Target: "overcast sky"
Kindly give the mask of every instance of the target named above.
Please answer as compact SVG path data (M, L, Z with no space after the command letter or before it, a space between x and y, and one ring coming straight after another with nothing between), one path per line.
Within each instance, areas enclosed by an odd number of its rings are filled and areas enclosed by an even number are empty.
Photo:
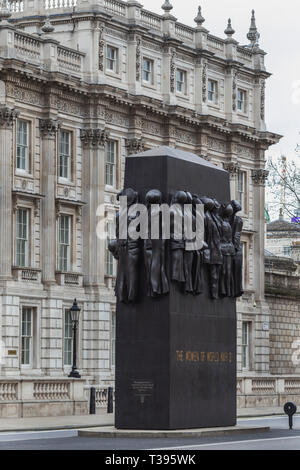
M246 36L250 27L251 10L255 8L256 14L257 26L261 35L260 46L267 53L266 60L267 70L274 75L267 81L266 100L266 117L268 130L285 136L278 145L271 147L267 154L275 156L285 154L293 160L296 156L295 149L300 140L300 38L300 3L296 0L203 0L199 3L199 0L170 0L173 7L172 14L181 22L191 26L195 26L194 20L200 3L202 7L202 14L206 20L204 26L214 35L225 38L224 30L230 17L236 33L234 37L241 45L248 44ZM145 8L158 13L162 13L161 6L164 0L140 0Z

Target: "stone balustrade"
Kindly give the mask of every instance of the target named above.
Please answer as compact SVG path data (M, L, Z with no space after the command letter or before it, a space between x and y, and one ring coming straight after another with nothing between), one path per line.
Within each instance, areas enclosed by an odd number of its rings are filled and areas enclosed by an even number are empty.
M44 378L30 377L26 378L0 378L0 418L11 417L11 418L32 417L45 416L82 415L88 413L88 401L85 395L85 379L79 379L43 377Z
M105 10L114 16L129 20L131 23L133 19L152 30L168 34L189 45L194 44L196 46L198 34L207 36L207 49L217 55L225 56L226 52L226 40L218 38L207 33L198 33L196 28L191 27L178 22L175 18L171 20L176 26L168 31L165 28L165 22L168 18L163 15L157 14L144 9L138 5L131 6L128 2L121 0L49 0L9 0L13 17L20 18L20 17L37 13L41 15L66 13L73 12L87 11L90 5L97 6ZM71 53L66 51L61 50L59 54L59 62L62 69L72 71L78 72L82 65L81 58L74 56L75 52ZM251 65L253 60L253 51L245 46L236 46L237 58L241 61ZM26 52L28 58L28 54L38 53L32 45ZM23 50L28 48L23 46Z
M41 283L41 269L31 268L30 267L26 268L13 267L12 270L13 276L15 280L20 281L24 281L37 283Z
M0 46L2 53L1 55L6 58L17 58L36 65L43 66L48 70L55 71L59 71L67 74L80 75L84 69L84 62L85 54L73 49L59 45L56 41L52 41L48 37L40 38L35 35L19 31L15 31L6 35L3 28L0 32ZM51 42L51 48L48 47L49 41Z
M237 395L238 407L242 408L272 406L281 407L288 401L299 401L300 395L300 377L274 376L269 376L267 377L241 377L237 379Z
M57 273L56 271L56 280L59 285L63 286L67 286L82 287L83 283L83 275L79 273L67 272L62 272L58 271Z

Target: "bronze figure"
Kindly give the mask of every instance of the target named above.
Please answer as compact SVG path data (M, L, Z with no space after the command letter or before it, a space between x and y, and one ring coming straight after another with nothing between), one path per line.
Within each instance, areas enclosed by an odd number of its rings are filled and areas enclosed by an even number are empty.
M233 296L237 298L242 296L244 292L243 289L243 254L241 240L241 235L243 227L243 221L241 217L236 214L242 210L240 203L237 201L232 201L231 205L233 209L233 214L231 219L233 242L235 250L235 254L233 258L233 270L232 274L233 278Z
M108 248L118 262L117 275L115 291L116 296L119 302L130 303L135 302L138 294L138 273L140 253L140 240L133 240L127 235L127 239L120 239L119 235L120 212L118 211L116 215L116 240L110 241ZM127 196L127 210L132 206L138 202L138 193L129 187L118 194L118 199L122 196ZM129 216L127 211L127 224L129 224L133 218Z
M161 214L159 214L160 220L160 230L159 239L151 239L151 204L160 205L162 202L162 193L157 190L151 190L146 195L146 199L145 199L148 212L148 239L144 241L144 256L147 278L148 296L155 297L169 293L169 286L168 279L166 274L165 265L166 258L165 254L166 250L166 240L163 239L162 234L162 225Z

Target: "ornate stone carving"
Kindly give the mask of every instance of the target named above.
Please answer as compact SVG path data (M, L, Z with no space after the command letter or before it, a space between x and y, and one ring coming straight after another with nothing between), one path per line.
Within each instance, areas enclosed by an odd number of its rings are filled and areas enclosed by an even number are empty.
M104 33L104 28L100 26L99 43L98 57L99 63L99 70L103 72L104 68L104 37L103 39Z
M205 62L203 63L202 78L202 92L203 102L205 102L206 104L207 98L207 62Z
M14 122L17 117L18 117L19 113L15 108L11 108L3 106L1 106L0 109L0 127L8 128L12 128Z
M237 107L236 98L237 100L237 72L234 72L233 79L232 99L232 107L233 111L236 111Z
M265 80L262 80L261 83L261 120L265 121Z
M136 55L136 81L138 81L140 80L141 64L141 38L139 37L137 38Z
M225 170L229 172L231 177L234 177L238 172L240 168L240 164L239 163L230 161L231 162L227 162L223 163L223 166Z
M42 106L44 105L45 97L40 94L39 92L20 87L12 83L8 83L6 89L7 96L17 99L19 101L35 105ZM22 86L24 85L23 83Z
M170 71L170 89L171 93L174 93L175 91L175 72L176 68L175 64L176 56L176 51L177 50L173 49L171 51Z
M252 179L254 183L254 184L261 185L265 185L269 175L269 171L261 169L254 169L256 170L252 170Z
M61 121L52 119L41 119L40 122L40 131L42 136L48 138L57 136L56 135L58 130L61 126Z
M81 129L80 134L80 138L82 142L83 146L88 147L95 148L104 147L105 144L108 138L108 132L104 130L100 129L94 129L88 128L90 129Z
M215 138L209 137L208 138L208 149L213 150L220 152L226 152L226 142L214 139Z
M129 155L140 153L144 151L145 149L144 144L144 140L141 138L132 138L126 140L126 146L128 154Z

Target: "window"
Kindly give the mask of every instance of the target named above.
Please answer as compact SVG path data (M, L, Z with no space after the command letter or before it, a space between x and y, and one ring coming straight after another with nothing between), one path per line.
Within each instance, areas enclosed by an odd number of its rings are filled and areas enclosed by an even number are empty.
M149 59L143 59L143 80L144 82L153 83L153 61Z
M111 366L115 366L115 354L116 336L116 316L115 312L113 312L111 318Z
M72 364L72 359L73 339L73 334L72 325L71 314L69 310L65 310L64 323L64 365L67 366L71 366Z
M106 185L113 187L117 186L116 185L116 166L117 142L113 141L109 141L107 142L106 153Z
M71 179L71 132L70 132L62 130L60 132L60 136L59 151L60 155L59 170L59 177L67 179Z
M17 122L17 168L22 170L29 171L29 123L25 121L19 120Z
M251 322L242 322L242 368L245 370L249 370L250 364L250 344L249 346L250 336Z
M114 259L112 253L109 251L108 246L111 240L114 238L113 233L113 224L111 223L107 223L107 230L108 238L107 236L106 256L106 275L109 276L114 276Z
M210 102L217 103L217 89L218 85L216 81L210 80L208 80L208 99Z
M16 266L20 267L24 267L28 266L29 258L28 224L29 218L29 209L18 209L16 213Z
M246 103L246 98L247 96L246 91L238 89L238 93L237 106L238 110L242 112L242 113L246 113L246 108L247 110Z
M21 340L21 365L28 366L32 365L33 351L33 308L23 307L22 309Z
M178 69L177 72L177 82L176 80L177 85L176 86L177 92L184 94L186 94L186 72Z
M242 211L245 212L246 206L246 190L245 192L246 186L246 172L243 171L239 171L238 174L238 181L237 194L237 198L242 207Z
M107 46L106 53L106 66L107 70L117 73L117 64L118 50L115 48L111 46Z
M292 247L290 246L286 247L283 247L283 252L285 257L290 257L291 255Z
M58 262L59 266L58 266L60 271L70 271L71 251L71 216L61 215L59 218L59 258Z

